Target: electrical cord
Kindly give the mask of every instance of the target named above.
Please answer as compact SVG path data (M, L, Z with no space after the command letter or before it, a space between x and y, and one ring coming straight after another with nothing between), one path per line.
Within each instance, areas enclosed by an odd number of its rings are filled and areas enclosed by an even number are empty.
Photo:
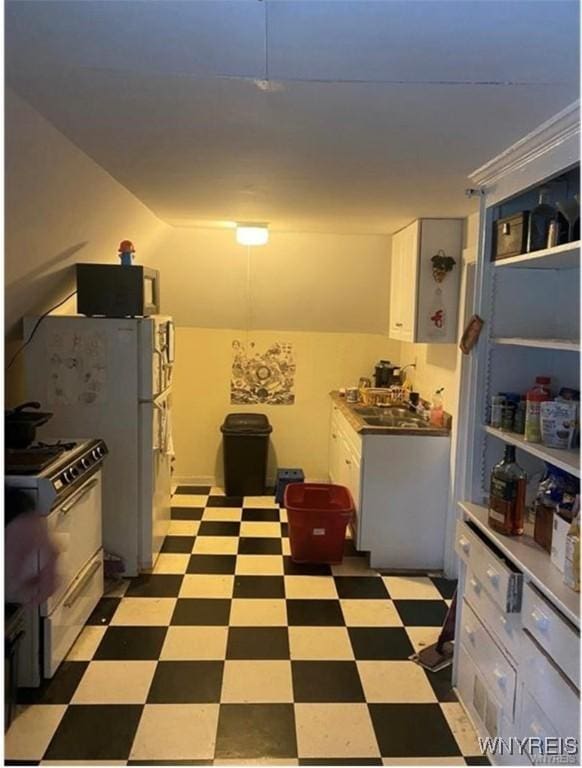
M42 315L39 318L35 324L28 338L14 354L6 367L6 372L9 370L15 361L24 350L31 342L41 323L50 313L64 304L75 295L77 294L77 290L75 290L58 303L49 309Z

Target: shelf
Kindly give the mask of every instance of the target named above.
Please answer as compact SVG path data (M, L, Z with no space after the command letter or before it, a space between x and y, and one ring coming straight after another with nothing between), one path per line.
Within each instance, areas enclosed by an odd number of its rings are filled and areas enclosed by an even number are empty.
M516 537L504 536L492 530L488 524L488 509L484 506L464 501L459 503L460 507L467 516L471 520L487 535L504 554L514 562L559 609L564 615L578 627L580 627L580 594L569 588L563 581L563 575L551 561L550 555L534 541L532 537L526 534Z
M484 428L485 432L499 439L508 444L513 445L525 452L568 472L576 477L580 477L580 457L578 451L550 448L538 443L530 443L525 441L522 435L503 431L486 425Z
M492 262L493 266L497 268L513 267L517 268L540 269L572 269L580 266L580 241L575 241L550 248L495 261Z
M556 339L508 337L498 337L490 339L493 344L502 345L519 346L524 347L553 350L576 352L580 352L580 342L575 340L560 339Z

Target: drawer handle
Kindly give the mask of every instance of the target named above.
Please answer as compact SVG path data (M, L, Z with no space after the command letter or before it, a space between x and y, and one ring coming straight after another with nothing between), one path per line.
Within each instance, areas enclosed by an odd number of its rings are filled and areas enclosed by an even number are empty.
M473 589L473 590L477 595L480 594L482 586L474 577L471 577L469 581L470 584Z
M337 435L336 433L332 433L332 437L333 439L337 439Z
M486 574L491 583L494 587L497 587L499 583L499 575L493 568L490 567L486 570Z
M345 461L346 465L351 465L352 461L346 458Z
M64 602L64 606L68 608L72 607L84 590L94 575L102 566L101 560L94 562L88 571L84 576L82 580Z
M461 536L458 541L460 548L464 551L462 552L468 553L470 549L470 543L465 537Z
M467 625L465 625L465 632L468 638L473 645L475 642L475 634L472 628Z
M93 488L98 485L100 479L94 479L83 488L70 499L68 504L64 505L61 509L62 514L64 515L68 514L79 501L87 495L88 495Z
M550 620L544 615L534 608L531 613L532 618L536 627L542 632L546 632L549 628L550 624Z
M401 327L403 326L403 323L395 323L395 326L400 328Z
M505 689L506 685L506 676L496 668L493 671L494 676L496 679L497 683L500 688Z

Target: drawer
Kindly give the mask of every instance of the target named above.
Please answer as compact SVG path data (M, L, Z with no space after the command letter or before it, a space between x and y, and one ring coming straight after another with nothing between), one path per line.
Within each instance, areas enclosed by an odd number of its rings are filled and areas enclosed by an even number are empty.
M472 658L462 645L459 645L456 651L458 655L458 684L457 689L460 701L467 711L477 731L479 736L499 736L503 713L503 710L497 699L493 696L484 680L482 675Z
M504 556L494 543L490 541L475 527L471 527L470 523L460 520L457 523L455 542L455 549L460 558L464 561L488 593L504 612L511 613L519 613L521 609L523 574Z
M556 737L560 735L554 727L541 707L531 695L527 688L523 687L522 708L519 731L521 738L533 737L542 739L549 736Z
M104 589L103 554L101 549L82 571L49 617L42 619L43 627L44 677L52 677L72 646L101 597Z
M516 670L497 645L493 637L479 620L467 602L463 600L460 628L461 643L472 657L488 686L504 709L507 716L513 717L516 686Z
M523 624L535 639L574 684L580 690L580 634L576 628L560 614L542 594L532 584L525 584L524 592L522 618Z
M507 613L500 609L498 605L485 590L481 581L474 575L472 571L468 570L466 576L464 597L479 618L496 637L503 649L509 653L514 660L518 660L520 650L521 614Z
M523 669L523 679L526 687L532 697L539 702L543 702L543 708L548 720L562 736L578 736L579 728L579 711L580 701L578 692L570 682L528 632L525 628L522 634L522 657L520 661L520 676Z

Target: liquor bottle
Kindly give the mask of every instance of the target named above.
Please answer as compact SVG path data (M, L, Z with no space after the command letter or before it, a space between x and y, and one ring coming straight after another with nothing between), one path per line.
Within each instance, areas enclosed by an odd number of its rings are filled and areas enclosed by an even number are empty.
M511 536L523 534L525 514L525 498L527 478L525 471L517 464L515 456L515 447L507 444L503 459L493 467L491 474L488 522L491 528L500 533Z
M547 248L548 236L551 221L555 219L557 213L555 207L549 203L549 192L547 188L540 189L538 205L534 207L530 214L528 228L527 252L530 252Z

